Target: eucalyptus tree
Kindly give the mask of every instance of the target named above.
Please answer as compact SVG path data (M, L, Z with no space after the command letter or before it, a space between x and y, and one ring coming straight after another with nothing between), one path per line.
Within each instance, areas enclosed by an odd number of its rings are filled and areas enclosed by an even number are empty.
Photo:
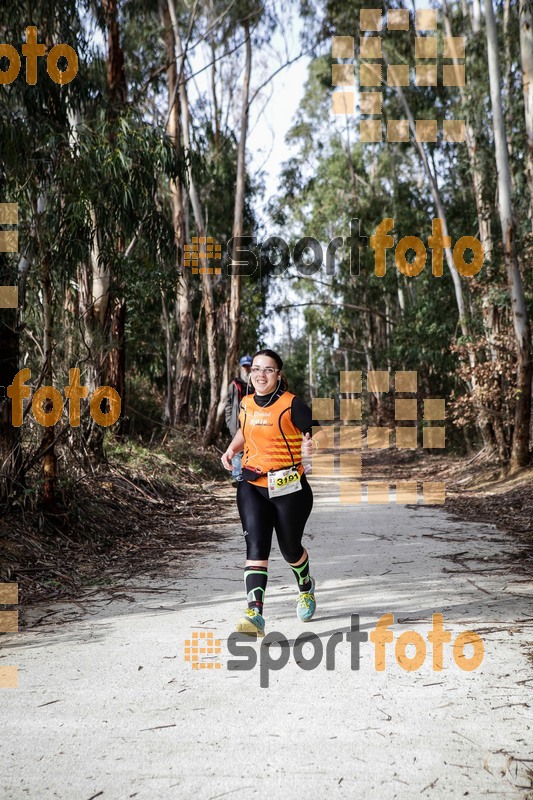
M517 363L517 378L515 414L511 462L512 467L517 468L527 466L530 460L529 449L531 411L531 386L533 370L531 360L530 328L523 281L518 260L516 244L516 229L511 196L512 192L507 141L503 113L500 83L501 77L496 22L491 0L484 0L490 91L498 183L498 205L501 227L502 245L508 277L509 292L511 300L512 318L516 341Z
M85 27L90 9L85 7L83 21L78 15L79 8L66 3L64 8L55 3L43 9L38 25L49 44L59 38L75 47L79 61L78 76L67 86L56 86L41 69L35 87L19 83L6 87L4 114L0 123L1 167L7 199L18 202L21 225L19 275L20 304L18 325L2 326L8 347L6 386L21 362L33 369L34 385L60 385L71 367L81 366L92 392L100 376L114 377L108 361L111 353L124 343L124 331L113 331L111 307L113 300L124 301L139 262L167 260L173 236L164 210L156 203L161 177L170 178L182 173L182 165L163 129L148 125L133 109L125 107L111 119L106 104L108 89L104 61L90 45ZM47 507L53 508L56 479L55 442L73 431L59 424L46 426L38 451L10 459L19 482L29 467L43 459L43 498ZM21 41L26 9L12 10L11 35ZM94 424L82 418L80 439L71 436L72 453L84 446L82 442L94 432ZM2 425L3 461L8 457L15 436ZM3 404L2 413L7 416L10 404Z
M252 61L253 47L258 47L271 35L274 23L262 0L241 0L228 4L219 0L212 0L204 6L199 28L209 47L211 59L212 121L215 148L219 151L221 138L228 140L232 138L237 144L236 171L232 193L233 205L232 237L234 242L243 235L246 212L246 160L250 107L252 101L251 90ZM232 373L236 368L241 337L241 274L238 270L231 273L229 292L222 309L225 319L218 318L224 329L226 346L222 351L217 345L217 339L223 331L209 328L209 315L214 313L210 302L206 308L210 379L210 401L204 433L205 444L214 441L222 425L227 390ZM232 83L226 86L219 80L217 86L216 65L221 50L228 53L224 61L230 61L230 71L237 72L242 71L242 82L240 90ZM228 123L221 118L221 109L225 102L228 108L235 103L236 96L239 102L238 122L235 129L230 131ZM234 244L232 255L234 260L238 260ZM199 230L199 215L195 214L196 226ZM218 369L222 362L222 372Z
M8 384L20 367L21 360L37 369L36 383L53 384L54 314L53 280L72 264L69 252L63 253L60 249L66 223L58 175L69 148L65 135L69 109L78 108L82 98L81 79L61 87L49 77L45 58L37 58L35 83L27 83L21 73L16 80L2 87L3 111L0 123L0 168L2 179L2 200L17 203L20 228L18 268L19 307L16 312L0 311L0 352L2 356L3 381ZM68 43L81 56L86 49L78 8L69 2L42 2L39 7L38 26L38 42L45 42L48 50L55 42ZM4 491L22 486L27 462L21 452L22 434L12 430L10 401L5 401L2 409L1 454ZM4 7L0 19L1 38L20 51L26 36L25 29L33 21L32 6L21 3ZM54 425L46 426L37 452L43 460L43 499L46 507L53 507L56 470ZM28 338L22 342L20 336L27 324L27 315L35 312L30 306L31 295L30 280L38 287L41 318L35 337L40 355L37 362L30 352L23 352ZM13 261L10 281L15 279ZM49 410L51 401L47 401L45 410Z
M233 52L245 45L238 35L245 11L234 4L193 4L189 7L173 0L155 0L138 7L145 14L148 29L153 30L153 19L157 20L157 35L164 45L148 59L142 44L137 46L147 74L137 79L137 94L146 98L150 87L153 100L152 119L158 125L162 119L178 156L185 166L184 172L169 184L165 203L170 203L175 235L176 292L174 300L162 293L162 317L166 354L167 392L165 418L171 424L189 421L192 407L205 430L204 439L210 442L217 430L216 412L220 394L220 364L224 363L226 314L230 293L223 277L203 273L195 280L183 266L184 245L194 237L212 236L218 243L227 241L235 211L235 172L240 175L238 183L245 186L237 203L241 217L252 224L249 199L255 194L246 176L245 165L246 138L236 134L228 119L220 117L224 100L228 107L234 100L234 84L212 80L213 97L195 93L195 71L198 67L202 45L206 45L208 53L200 70L211 69L216 76L216 63L234 64ZM128 42L136 30L143 41L147 31L139 30L135 13L136 3L130 3L126 28ZM207 402L207 419L203 415L205 391L210 397ZM208 380L204 380L204 357L207 361ZM253 15L244 20L245 27L251 23ZM165 77L163 86L158 85L161 73ZM162 88L164 92L164 108L161 107Z
M529 0L519 0L520 51L521 59L525 124L527 137L526 170L529 193L529 212L530 222L533 229L533 3Z

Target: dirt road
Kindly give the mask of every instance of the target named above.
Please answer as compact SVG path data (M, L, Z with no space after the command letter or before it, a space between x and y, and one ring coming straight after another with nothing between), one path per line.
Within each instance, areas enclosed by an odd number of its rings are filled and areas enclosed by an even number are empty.
M317 612L310 624L300 623L295 614L296 583L275 545L270 566L265 615L269 637L242 650L242 643L227 640L243 610L243 538L235 512L227 527L216 526L214 544L189 559L183 576L173 560L160 578L129 580L123 593L112 600L104 591L80 598L80 604L55 603L26 610L27 629L1 637L0 665L18 665L19 689L1 689L0 795L7 800L91 800L193 798L203 800L251 796L290 800L363 797L368 800L481 797L532 798L533 739L531 710L533 597L530 585L501 562L513 548L512 539L492 526L459 522L439 507L380 505L340 506L325 482L314 481L315 505L305 538L317 587ZM441 643L443 670L434 669L439 647L427 638L440 613L451 640ZM199 642L199 668L185 660L185 641ZM390 613L395 622L376 631L377 622ZM477 633L476 645L466 644L469 630ZM314 634L306 644L296 641L301 633ZM228 489L220 490L220 503L227 503Z

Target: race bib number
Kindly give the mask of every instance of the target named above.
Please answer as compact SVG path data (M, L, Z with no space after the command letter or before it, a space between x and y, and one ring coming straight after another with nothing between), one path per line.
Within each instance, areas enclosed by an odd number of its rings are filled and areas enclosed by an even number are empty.
M295 466L290 468L268 472L268 489L270 498L277 497L299 491L302 489L299 473Z

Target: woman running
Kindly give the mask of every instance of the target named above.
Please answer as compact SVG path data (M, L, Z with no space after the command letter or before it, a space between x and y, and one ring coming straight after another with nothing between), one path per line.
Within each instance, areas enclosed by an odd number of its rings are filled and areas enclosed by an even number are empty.
M270 349L262 349L253 356L250 377L255 393L246 395L241 401L238 430L221 460L226 469L231 470L231 460L235 453L243 451L242 480L237 487L237 503L246 542L246 557L244 576L248 607L236 627L237 631L263 637L265 626L263 607L268 574L268 565L274 528L283 558L290 564L298 585L297 617L304 622L311 620L316 608L314 579L310 576L308 551L302 546L302 535L313 504L313 495L301 462L302 455L310 455L326 438L324 430L311 439L313 425L319 425L312 418L311 408L288 390L287 380L282 372L283 362L279 355Z

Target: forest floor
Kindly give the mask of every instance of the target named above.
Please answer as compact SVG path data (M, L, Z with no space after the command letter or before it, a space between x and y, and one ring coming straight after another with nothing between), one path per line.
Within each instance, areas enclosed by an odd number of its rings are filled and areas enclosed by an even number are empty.
M503 470L481 451L472 456L464 457L405 451L394 452L391 459L388 451L376 451L365 456L364 461L369 476L374 480L385 478L392 481L401 473L401 480L442 481L446 483L446 501L444 507L446 511L465 521L489 522L512 535L512 540L520 546L513 555L513 562L517 568L531 575L533 571L533 467L511 474Z
M145 572L147 565L152 573L166 563L169 551L186 555L190 548L211 542L214 523L212 519L213 489L227 477L216 448L206 451L195 431L185 429L179 439L168 438L163 443L148 445L132 440L123 443L113 442L106 450L107 461L90 470L77 468L68 462L68 453L62 452L56 513L41 514L34 489L25 493L18 504L5 513L0 521L0 581L18 581L21 607L51 599L74 599L83 590L108 586L116 592L121 579Z

